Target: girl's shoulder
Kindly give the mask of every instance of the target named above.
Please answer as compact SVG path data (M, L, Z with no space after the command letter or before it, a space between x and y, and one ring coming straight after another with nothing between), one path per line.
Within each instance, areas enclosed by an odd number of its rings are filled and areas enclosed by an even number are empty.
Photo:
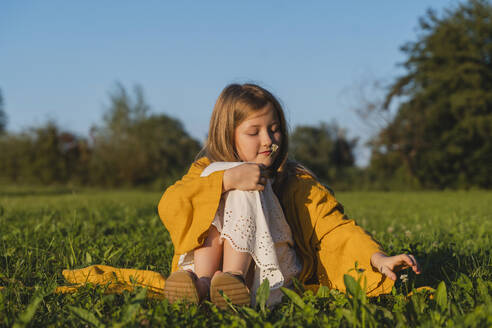
M202 157L197 159L192 163L190 170L192 169L201 170L203 171L207 166L211 164L211 161L206 157Z
M205 168L211 164L211 161L206 157L201 157L193 162L185 176L190 176L190 177L194 176L199 177Z

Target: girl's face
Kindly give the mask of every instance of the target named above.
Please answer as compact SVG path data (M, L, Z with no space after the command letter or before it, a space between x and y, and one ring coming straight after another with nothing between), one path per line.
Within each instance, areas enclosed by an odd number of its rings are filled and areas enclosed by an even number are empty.
M272 105L268 103L265 107L246 118L235 130L235 148L241 160L247 162L254 162L259 164L263 164L268 167L274 162L276 156L279 152L278 150L270 157L272 144L281 146L282 137L280 129L280 123Z

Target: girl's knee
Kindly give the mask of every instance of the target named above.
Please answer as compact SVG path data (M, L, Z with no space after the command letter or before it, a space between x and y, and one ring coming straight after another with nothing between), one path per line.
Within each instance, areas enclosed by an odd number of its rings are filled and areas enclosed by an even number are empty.
M209 229L208 235L206 240L205 241L203 246L211 247L220 246L221 246L220 233L215 226L211 225L211 226Z

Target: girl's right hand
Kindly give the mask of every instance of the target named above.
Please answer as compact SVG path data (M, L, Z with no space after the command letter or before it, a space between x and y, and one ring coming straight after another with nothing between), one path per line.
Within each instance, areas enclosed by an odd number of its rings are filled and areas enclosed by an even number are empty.
M239 190L250 191L258 190L260 191L264 190L264 187L267 181L265 169L267 168L261 164L249 163L245 163L229 169L224 171L223 182L223 190L224 192L235 189Z
M377 252L372 255L370 260L373 267L374 267L381 273L388 277L394 281L396 281L397 277L396 272L406 268L411 268L416 274L420 274L421 272L420 266L413 255L409 254L402 254L394 256L387 256L385 253Z

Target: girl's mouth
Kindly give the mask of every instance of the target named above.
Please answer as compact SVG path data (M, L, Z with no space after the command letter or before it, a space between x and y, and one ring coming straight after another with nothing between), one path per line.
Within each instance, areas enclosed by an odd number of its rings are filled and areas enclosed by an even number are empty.
M271 157L273 154L274 153L278 150L278 145L276 144L272 144L271 147L271 149L263 152L260 152L260 154L266 155Z

